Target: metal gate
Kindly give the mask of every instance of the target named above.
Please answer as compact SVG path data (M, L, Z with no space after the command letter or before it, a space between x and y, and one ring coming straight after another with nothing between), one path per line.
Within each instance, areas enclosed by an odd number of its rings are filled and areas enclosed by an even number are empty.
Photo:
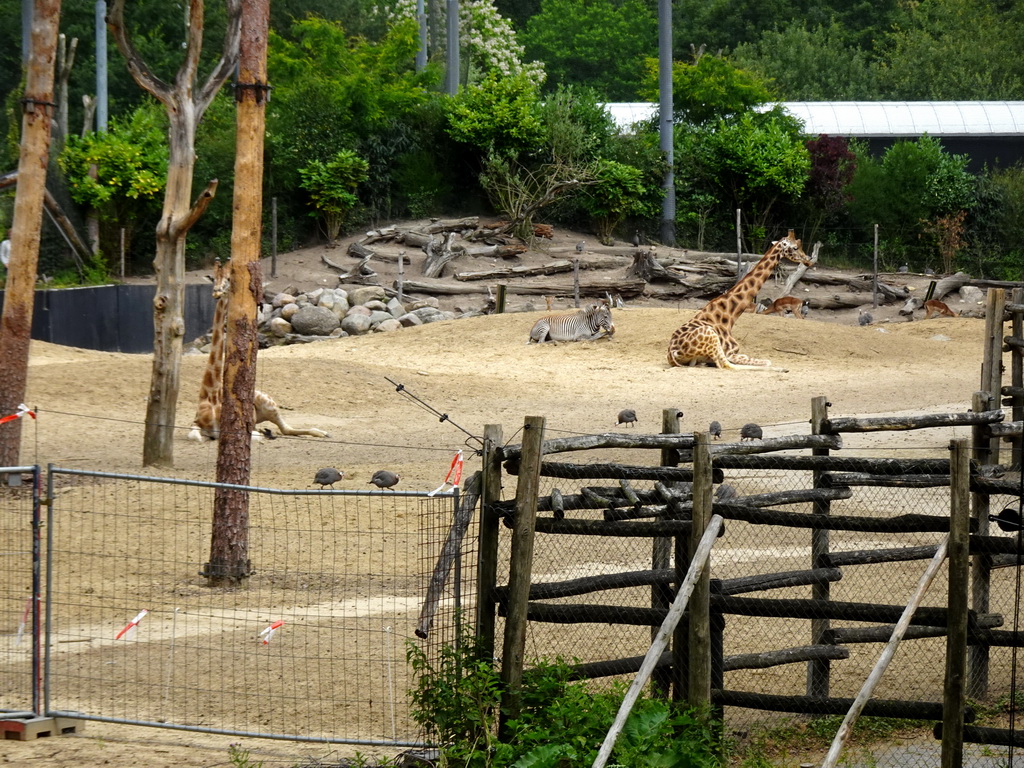
M210 588L201 574L209 553L215 483L49 467L47 474L46 543L34 562L45 564L40 629L42 702L33 702L24 695L1 704L58 716L257 737L388 746L419 746L423 737L409 714L406 693L413 683L405 659L407 642L436 645L453 640L454 620L467 589L451 581L441 597L428 641L414 637L425 588L458 503L458 491L434 494L401 491L291 490L249 487L249 555L254 571L243 586ZM0 658L0 684L10 675L33 682L25 648L12 642L6 656ZM10 627L23 588L4 577L0 615ZM31 526L5 549L25 559L23 583L32 571ZM470 571L463 551L455 580Z

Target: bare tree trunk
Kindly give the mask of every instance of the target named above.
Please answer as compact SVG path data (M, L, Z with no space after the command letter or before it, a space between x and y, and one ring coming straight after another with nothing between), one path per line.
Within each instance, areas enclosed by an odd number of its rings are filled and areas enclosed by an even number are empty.
M125 0L113 0L107 21L135 81L164 105L170 121L168 174L162 215L156 231L156 253L154 264L157 282L154 300L154 344L152 373L144 436L143 461L144 466L173 466L173 438L180 381L180 360L182 351L184 290L185 240L188 232L204 211L215 193L217 182L212 180L193 206L190 201L195 159L194 144L196 126L215 95L234 68L238 47L240 0L225 0L228 22L220 58L205 82L196 88L204 25L204 0L190 0L184 59L171 84L158 79L144 62L133 44L124 21Z
M231 282L225 350L224 386L218 447L217 482L236 485L248 485L250 479L251 435L254 425L255 366L258 346L256 321L257 299L262 293L259 257L261 244L263 155L265 125L267 36L270 0L242 0L239 81L236 87L237 113L235 179L233 210ZM248 492L218 488L215 495L210 562L207 574L211 585L236 584L252 573L248 557L249 501Z
M58 134L54 143L56 152L60 152L66 142L69 133L68 120L68 83L73 66L78 42L77 38L71 39L70 48L68 48L65 34L60 34L58 40L57 81L56 87L57 117Z
M47 167L51 135L51 121L54 109L54 70L61 5L60 0L35 0L31 37L31 53L27 69L18 172L19 181L14 206L11 238L11 251L3 310L0 319L0 416L12 414L25 399L29 352ZM14 466L18 464L21 434L21 419L15 419L0 427L0 466Z

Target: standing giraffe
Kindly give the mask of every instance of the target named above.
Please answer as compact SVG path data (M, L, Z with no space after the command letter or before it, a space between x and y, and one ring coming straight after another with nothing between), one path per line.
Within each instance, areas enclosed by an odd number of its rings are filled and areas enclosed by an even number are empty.
M215 263L212 294L216 302L211 335L210 351L200 388L197 412L187 439L195 441L216 440L219 436L219 421L222 403L223 379L225 360L225 343L230 280L229 270L220 263L219 258ZM255 416L254 425L269 421L277 425L282 434L327 437L328 433L314 428L304 429L292 428L283 419L276 403L269 395L255 390L253 401ZM259 437L260 433L254 431L254 437Z
M810 266L811 262L802 249L800 240L796 240L791 229L786 238L773 242L772 246L741 280L722 294L708 302L693 318L675 331L669 341L668 360L671 366L695 365L706 363L722 368L739 369L766 368L771 365L770 361L751 358L738 352L738 344L732 334L732 328L737 318L756 300L757 294L783 258Z

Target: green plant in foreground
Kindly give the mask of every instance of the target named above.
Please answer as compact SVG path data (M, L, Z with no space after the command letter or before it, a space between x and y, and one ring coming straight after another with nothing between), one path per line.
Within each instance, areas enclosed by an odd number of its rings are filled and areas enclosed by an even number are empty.
M474 638L466 635L456 647L445 646L434 661L412 642L406 653L416 675L416 686L411 692L414 719L427 730L428 736L442 747L441 765L471 768L575 768L592 764L626 692L624 683L598 690L586 682L571 680L571 666L561 661L541 661L523 674L519 714L503 722L500 740L498 733L502 687L499 673L490 659L480 658ZM623 768L703 768L718 765L716 730L704 714L664 700L643 699L637 702L616 743L612 759Z
M241 744L229 744L229 764L235 768L263 768L264 762L261 760L257 761L250 757L250 752L243 748Z

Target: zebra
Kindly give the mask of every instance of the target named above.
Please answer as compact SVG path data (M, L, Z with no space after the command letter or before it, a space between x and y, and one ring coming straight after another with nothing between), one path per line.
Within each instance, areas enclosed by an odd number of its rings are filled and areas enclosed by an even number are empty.
M602 301L570 314L547 315L539 319L531 329L528 343L534 342L595 340L604 336L612 336L615 331L610 308Z

